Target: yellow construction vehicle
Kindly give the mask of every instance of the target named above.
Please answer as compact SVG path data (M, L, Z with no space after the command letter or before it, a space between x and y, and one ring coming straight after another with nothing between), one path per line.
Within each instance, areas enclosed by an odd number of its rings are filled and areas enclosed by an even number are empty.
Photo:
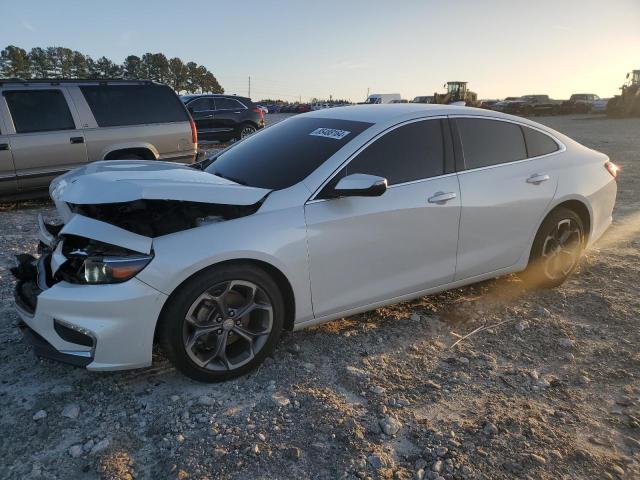
M627 81L621 88L621 94L610 99L607 105L607 115L619 117L622 116L640 116L640 70L636 70L626 75Z
M470 106L479 106L476 93L467 89L468 82L456 81L449 81L443 86L447 89L447 93L442 94L434 93L434 99L433 103L440 104L451 104L464 102L465 105Z

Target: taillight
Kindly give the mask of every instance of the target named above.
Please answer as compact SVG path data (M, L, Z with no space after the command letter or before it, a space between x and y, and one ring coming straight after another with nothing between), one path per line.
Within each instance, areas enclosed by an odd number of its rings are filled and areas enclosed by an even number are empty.
M189 119L190 123L191 130L192 136L192 142L193 144L197 144L197 132L196 125L192 117Z
M253 110L253 112L260 114L260 115L263 119L264 115L264 111L262 109L255 107Z
M611 174L613 178L617 180L617 175L620 169L617 165L610 161L605 162L605 167L610 174Z

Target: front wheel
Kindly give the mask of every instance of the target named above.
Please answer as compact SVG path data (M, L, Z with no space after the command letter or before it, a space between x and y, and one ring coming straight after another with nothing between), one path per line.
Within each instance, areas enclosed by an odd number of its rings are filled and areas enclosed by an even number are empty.
M258 366L274 348L280 336L284 321L284 305L280 291L273 279L263 271L250 265L230 265L206 270L189 279L168 301L169 305L160 318L159 337L161 346L176 368L190 378L204 382L218 382L241 376Z
M580 217L572 210L562 207L555 210L544 220L534 240L528 267L521 275L524 281L530 286L536 288L552 288L561 284L568 278L578 265L584 246L585 240L584 225Z

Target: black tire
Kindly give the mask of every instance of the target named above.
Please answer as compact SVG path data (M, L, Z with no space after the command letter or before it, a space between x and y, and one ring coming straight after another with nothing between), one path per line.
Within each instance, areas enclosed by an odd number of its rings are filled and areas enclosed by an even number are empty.
M583 221L574 211L563 207L559 207L551 212L544 220L537 233L533 244L527 269L519 275L530 288L553 288L560 285L573 273L579 262L585 243L585 234ZM561 240L566 236L566 240ZM572 252L571 256L568 252Z
M233 264L207 269L190 278L172 294L159 320L158 333L159 342L166 355L178 370L190 378L202 382L220 382L243 375L260 365L275 347L280 337L284 323L285 309L282 295L276 283L266 272L252 265ZM245 287L243 283L252 284L258 287L256 291L262 296L261 305L266 305L267 300L272 308L270 326L270 331L255 337L255 344L237 333L236 328L240 328L239 332L250 332L249 325L237 327L227 325L228 321L245 322L245 317L225 318L218 330L199 336L195 333L215 327L214 322L220 322L218 311L219 302L212 302L213 308L201 315L199 314L206 307L193 307L207 291L220 295L214 288L222 288L235 283L241 283L226 290L235 293L234 288ZM234 344L238 353L247 346L251 350L247 357L235 366L230 366L229 351ZM193 360L202 360L195 354L201 354L205 357L210 356L211 351L222 352L224 360L214 355L204 367ZM194 316L206 317L206 324L193 326ZM270 316L267 310L256 309L257 314ZM193 336L198 338L188 350L187 345ZM225 344L220 350L220 341L223 337ZM210 299L205 298L201 305L206 304ZM259 350L253 351L258 344L260 339ZM193 321L185 320L188 314ZM193 327L195 332L187 333ZM253 315L253 310L247 317ZM236 331L235 338L231 338ZM257 302L253 296L252 301ZM223 305L228 305L226 300ZM253 318L249 322L257 320Z
M239 127L236 134L236 135L235 139L240 140L256 132L257 131L257 127L251 123L242 123Z

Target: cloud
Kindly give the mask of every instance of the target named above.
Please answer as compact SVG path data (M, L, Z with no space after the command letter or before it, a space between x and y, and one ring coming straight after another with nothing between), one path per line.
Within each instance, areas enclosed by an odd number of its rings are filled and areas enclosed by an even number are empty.
M328 66L329 69L340 70L353 70L367 68L370 66L365 62L359 62L341 61L334 64Z
M131 40L132 36L132 32L128 31L124 32L123 31L120 35L120 41L123 43L127 43Z
M29 22L25 20L22 20L21 23L22 27L32 32L36 31L35 30L35 27Z

